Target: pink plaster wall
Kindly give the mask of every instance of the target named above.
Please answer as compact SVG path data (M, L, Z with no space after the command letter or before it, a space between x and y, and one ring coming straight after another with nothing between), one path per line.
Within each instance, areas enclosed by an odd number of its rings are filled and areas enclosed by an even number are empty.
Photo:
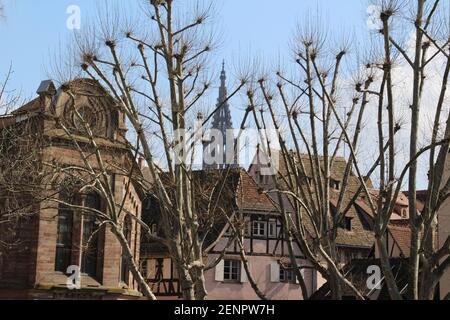
M253 276L258 285L259 289L265 294L268 299L275 300L301 300L303 299L299 284L293 284L277 282L271 282L271 263L277 262L278 258L263 256L248 256L250 269ZM248 281L243 283L236 283L220 282L215 280L215 270L213 269L206 273L206 287L208 291L208 300L257 300L259 299ZM312 289L312 270L310 269L304 271L304 276L309 293ZM218 256L213 255L210 257L210 261ZM297 260L299 264L305 264L301 260Z

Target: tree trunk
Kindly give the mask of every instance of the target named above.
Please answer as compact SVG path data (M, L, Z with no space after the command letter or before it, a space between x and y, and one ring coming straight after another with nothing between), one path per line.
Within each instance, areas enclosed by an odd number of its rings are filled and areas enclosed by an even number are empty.
M392 270L389 262L389 258L386 254L387 250L386 249L386 242L385 235L376 235L376 240L380 253L380 262L382 270L384 275L390 298L393 300L402 300L395 278L393 276Z
M192 278L189 272L185 269L180 269L182 270L179 270L180 279L181 291L183 300L188 300L188 301L196 299L194 287L194 282L193 284Z
M411 238L410 267L410 280L408 286L409 299L417 300L419 294L418 289L419 283L419 260L420 238L420 229L421 223L417 214L416 195L417 161L414 161L410 168L409 177L409 209L411 228L412 233ZM411 119L410 157L411 161L416 156L417 152L419 125L420 97L421 66L422 54L422 44L423 34L420 28L422 24L422 19L424 8L424 4L425 0L417 0L416 31L415 59L413 69L414 73L413 94L413 100L411 108L412 112Z
M138 284L140 289L144 295L146 297L151 300L157 300L156 296L153 293L145 280L142 276L133 258L133 255L126 239L121 230L119 230L115 227L112 227L111 230L116 237L120 244L121 245L123 254L128 267L132 274L134 279Z

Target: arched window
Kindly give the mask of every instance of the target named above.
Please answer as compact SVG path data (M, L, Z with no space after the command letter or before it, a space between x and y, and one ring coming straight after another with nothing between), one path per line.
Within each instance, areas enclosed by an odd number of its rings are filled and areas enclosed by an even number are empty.
M81 272L93 277L97 276L98 246L98 226L96 223L96 213L89 210L85 210L87 211L83 214L83 233L82 240L83 246L82 261ZM85 198L84 203L84 207L101 211L101 199L99 195L95 193L89 193Z
M57 239L56 248L55 267L55 271L66 272L68 267L71 265L72 247L73 219L73 210L67 205L72 202L72 200L67 192L60 193L60 201L65 202L59 204L58 211Z
M131 216L127 215L124 220L124 225L123 232L129 246L131 246L132 228L132 221ZM128 285L129 283L129 275L130 271L125 257L123 253L122 252L121 267L121 282L122 282Z

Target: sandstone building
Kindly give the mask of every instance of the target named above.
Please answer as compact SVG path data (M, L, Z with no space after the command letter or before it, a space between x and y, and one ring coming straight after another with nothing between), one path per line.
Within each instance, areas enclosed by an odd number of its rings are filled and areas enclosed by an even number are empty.
M50 80L42 82L37 92L39 96L0 120L0 132L3 139L13 139L8 151L13 159L21 151L21 164L28 154L33 154L33 162L27 169L0 167L1 186L0 191L0 208L3 213L11 211L11 195L8 191L8 184L18 179L14 174L19 175L30 182L37 176L43 176L35 190L23 191L17 203L25 203L23 212L10 218L3 214L0 235L3 244L0 248L0 298L16 299L135 299L141 296L131 274L123 260L121 246L106 224L101 224L96 217L78 210L76 206L83 206L107 213L105 201L98 193L86 186L73 184L69 168L85 166L77 146L86 152L88 164L95 169L99 163L89 152L90 142L78 115L87 120L93 133L95 142L102 153L103 159L108 165L107 175L116 200L124 200L124 208L131 214L140 216L143 196L133 184L126 188L127 180L122 170L113 168L128 168L136 165L126 147L124 115L115 107L114 102L99 85L90 80L79 79L67 84L75 94L71 95L63 88L56 88ZM136 259L139 259L140 231L136 222L129 216L121 217L126 236ZM79 266L81 273L81 290L69 290L67 284L68 277L72 274L67 273L69 266ZM17 147L27 141L29 149ZM69 133L62 129L62 123ZM69 206L64 203L74 204Z

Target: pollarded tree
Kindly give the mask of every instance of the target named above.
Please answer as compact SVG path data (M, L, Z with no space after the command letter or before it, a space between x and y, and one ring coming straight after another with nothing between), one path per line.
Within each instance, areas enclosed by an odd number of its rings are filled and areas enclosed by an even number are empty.
M380 6L380 45L364 65L356 65L357 80L352 93L344 86L340 71L343 59L347 56L347 47L332 52L326 51L327 39L314 25L307 23L299 29L299 35L294 39L297 76L293 79L278 71L273 77L261 77L247 95L250 103L255 109L261 105L261 113L254 112L254 120L261 129L271 124L276 128L281 149L281 160L285 165L287 174L283 176L275 175L273 192L279 197L279 202L283 205L282 197L288 197L294 208L293 215L280 206L288 226L288 236L300 243L304 253L329 282L334 298L341 298L343 286L350 287L359 298L364 298L337 266L336 233L348 211L355 203L362 201L374 220L374 233L385 282L392 299L400 299L405 296L396 283L386 245L386 234L398 197L408 177L409 213L409 225L412 232L410 259L409 299L432 299L437 283L450 262L448 258L450 238L443 242L442 248L436 248L437 212L448 196L449 182L443 180L450 140L448 114L445 110L445 102L448 98L449 32L446 22L447 5L438 0L428 3L418 0L414 4L394 1L381 1ZM364 164L357 159L362 150L360 141L364 134L373 134L363 120L372 114L372 124L376 122L377 148L373 164ZM417 211L416 185L419 160L425 158L429 152L429 161L424 165L429 171L428 195L422 212ZM343 146L350 152L339 192L330 190L330 181L336 155ZM414 43L413 49L399 42L393 26L397 21L407 28L411 21ZM434 116L431 136L425 141L419 140L419 132L428 128L428 124L419 117L425 95L427 100L427 113ZM410 127L400 125L405 120L398 117L402 97L406 93L410 94ZM406 140L411 147L406 162L399 156L400 134L409 130ZM368 179L378 172L378 196L374 198L369 190ZM412 80L400 90L396 81L403 70L403 77L413 72ZM335 210L330 210L329 202L335 196ZM352 178L357 182L355 190L350 187ZM344 117L339 113L342 109L350 111ZM409 16L413 14L411 20L399 18ZM270 148L264 152L272 157ZM437 71L435 65L444 67ZM430 82L437 77L442 79ZM363 168L370 168L364 173Z
M75 39L75 45L81 60L80 67L84 76L95 81L106 89L130 125L136 141L135 146L129 146L132 153L143 159L150 173L150 179L140 179L145 192L159 199L159 204L164 242L177 268L184 299L203 299L207 296L204 274L206 266L203 260L205 234L200 233L202 218L196 202L199 195L193 186L193 178L195 154L194 146L202 142L202 130L194 126L193 122L211 85L208 79L208 56L214 47L215 36L206 26L211 18L212 6L199 3L193 5L171 0L161 1L143 1L140 14L145 18L136 30L131 23L124 23L123 14L117 11L104 14L97 26ZM245 83L243 79L225 100L227 100L237 93ZM203 119L203 124L207 124L220 105ZM220 190L224 182L217 181L214 188ZM214 199L210 199L210 207L214 207ZM67 94L74 94L68 86Z

